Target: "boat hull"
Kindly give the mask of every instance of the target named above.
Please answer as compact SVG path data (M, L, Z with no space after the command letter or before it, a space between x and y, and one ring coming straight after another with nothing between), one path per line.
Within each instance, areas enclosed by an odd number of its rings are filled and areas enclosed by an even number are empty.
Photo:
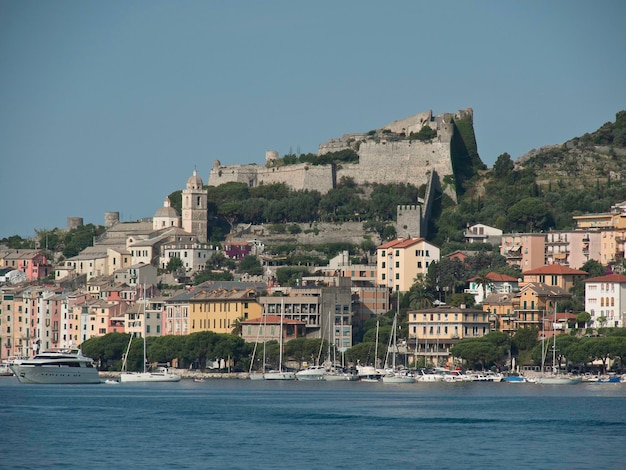
M102 382L97 369L90 367L58 366L59 365L38 365L17 364L9 366L20 383L29 384L98 384Z
M535 380L537 384L552 385L572 385L577 384L582 382L582 378L558 377L539 377Z
M299 371L295 374L297 380L302 381L312 381L323 380L327 373L326 369L320 368L314 368L312 369L306 369Z
M394 375L387 375L382 377L382 382L384 383L399 384L408 384L415 383L416 381L415 377L410 376Z
M168 372L139 372L135 373L129 372L120 374L120 382L126 383L149 382L178 382L182 379L179 375Z
M296 378L295 373L291 372L281 372L277 371L275 372L268 372L263 375L264 380L295 380Z

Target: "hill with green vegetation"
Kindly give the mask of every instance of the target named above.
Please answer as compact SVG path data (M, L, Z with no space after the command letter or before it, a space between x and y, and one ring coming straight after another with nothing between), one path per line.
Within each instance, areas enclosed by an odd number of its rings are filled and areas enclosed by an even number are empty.
M560 145L549 146L533 150L514 162L507 152L499 156L491 169L477 172L465 183L465 193L459 198L458 205L445 199L431 233L432 241L441 244L451 241L462 241L462 231L468 225L482 223L499 228L505 232L530 232L573 229L574 225L572 217L586 213L606 212L615 204L626 199L626 111L619 111L614 123L608 122L596 131L572 139Z

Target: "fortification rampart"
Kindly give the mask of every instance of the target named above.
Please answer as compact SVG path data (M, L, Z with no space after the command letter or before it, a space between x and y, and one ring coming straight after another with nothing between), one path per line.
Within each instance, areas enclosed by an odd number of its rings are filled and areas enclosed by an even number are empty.
M417 186L427 184L434 171L442 178L453 173L451 150L451 143L455 128L453 121L456 117L473 116L473 111L469 108L453 114L449 113L433 116L431 111L423 112L407 118L393 122L373 132L346 134L338 139L332 139L320 145L318 155L349 149L356 151L359 156L359 162L351 164L341 163L336 168L332 165L317 165L303 164L276 166L277 153L271 150L266 153L266 165L221 165L220 161L215 161L208 179L209 186L216 186L230 182L244 183L254 188L262 184L284 183L296 190L317 190L324 193L335 187L342 177L352 178L357 184L376 183L405 183ZM418 133L425 125L437 131L436 137L430 141L409 140L410 133Z
M300 164L277 167L268 167L256 165L231 165L223 166L220 162L216 161L209 175L208 186L216 186L231 182L243 183L251 187L256 187L260 185L267 185L277 183L284 183L294 189L301 190L317 190L324 194L334 187L335 178L333 166L329 165L320 165Z
M428 143L404 140L406 141L389 142L383 141L378 143L370 141L361 144L359 150L359 163L351 164L341 164L337 171L337 182L343 177L352 178L357 184L376 183L388 184L393 183L407 183L419 186L427 184L431 173L435 171L440 175L448 175L453 174L449 143L438 142Z

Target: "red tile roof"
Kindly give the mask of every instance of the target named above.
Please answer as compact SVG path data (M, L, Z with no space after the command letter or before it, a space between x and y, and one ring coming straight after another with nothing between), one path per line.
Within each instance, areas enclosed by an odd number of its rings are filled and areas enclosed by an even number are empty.
M378 246L378 249L400 248L404 248L408 247L425 240L424 238L413 238L409 239L399 238L394 240L390 241Z
M532 270L526 271L522 273L524 276L529 275L588 275L588 273L584 271L575 269L565 266L557 264L552 264L550 265L546 265Z
M489 280L495 282L518 282L518 279L507 275L493 272L489 272L484 276ZM476 276L469 279L471 281L476 280L480 277Z
M626 283L626 275L620 274L611 274L609 275L601 276L585 280L584 282L596 282L603 283L601 282L608 283Z

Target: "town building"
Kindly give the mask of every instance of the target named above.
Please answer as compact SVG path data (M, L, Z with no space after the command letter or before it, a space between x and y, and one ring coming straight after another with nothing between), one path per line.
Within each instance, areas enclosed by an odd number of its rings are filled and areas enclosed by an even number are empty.
M282 340L283 344L293 339L302 338L306 336L306 326L305 322L282 317L279 315L264 315L259 317L242 321L241 324L242 329L241 334L242 338L247 342L263 343L274 340L279 341L282 333Z
M463 291L474 296L476 305L482 303L486 297L496 293L503 294L510 294L519 291L519 279L503 274L492 272L490 272L482 276L473 277L468 280L469 284L469 287Z
M424 276L432 262L440 260L440 248L422 238L405 239L399 238L380 245L377 249L377 285L386 287L393 291L408 292L418 276Z
M462 307L437 306L432 308L408 311L408 345L409 355L412 350L416 363L431 366L451 366L453 362L450 350L457 342L463 339L481 337L489 333L490 325L487 312L479 309L470 309Z
M482 305L482 309L489 314L489 319L492 329L512 335L521 328L536 328L541 331L545 317L554 315L554 310L559 302L571 299L571 294L563 288L540 283L531 282L523 285L519 292L511 294L493 294L487 297Z
M525 271L522 273L523 279L523 284L530 283L541 283L550 286L557 286L563 289L567 292L572 288L577 280L583 280L588 274L587 272L575 269L565 266L557 264L545 265L535 269Z
M518 268L523 271L537 268L545 265L545 233L518 233L516 234L503 234L500 247L500 254L505 257L508 264Z
M27 281L36 281L44 279L54 272L42 250L24 249L6 249L0 251L0 267L9 268L23 272Z
M585 280L585 311L591 315L591 324L595 327L616 327L623 328L626 324L626 275L620 274L611 274Z
M352 348L352 330L353 326L352 297L350 282L349 278L337 278L335 285L315 286L304 286L288 288L282 288L284 296L262 296L258 300L263 307L263 315L283 315L287 318L304 322L306 326L306 338L322 338L329 339L338 348Z
M189 333L204 331L211 331L217 333L232 333L240 321L262 316L262 307L256 300L256 292L252 289L239 290L235 289L231 290L219 289L211 290L203 288L196 289L189 297Z
M466 243L490 243L496 246L500 244L502 235L502 230L483 224L475 224L467 227L463 234Z

